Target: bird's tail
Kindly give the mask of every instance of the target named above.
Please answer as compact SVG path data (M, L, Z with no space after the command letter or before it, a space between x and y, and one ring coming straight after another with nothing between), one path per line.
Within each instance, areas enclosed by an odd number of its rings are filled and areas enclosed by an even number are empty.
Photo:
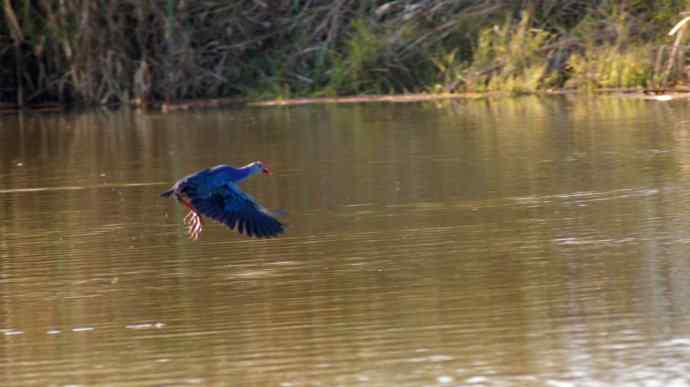
M173 195L174 189L174 188L171 188L171 189L160 194L161 197L169 197L172 193Z

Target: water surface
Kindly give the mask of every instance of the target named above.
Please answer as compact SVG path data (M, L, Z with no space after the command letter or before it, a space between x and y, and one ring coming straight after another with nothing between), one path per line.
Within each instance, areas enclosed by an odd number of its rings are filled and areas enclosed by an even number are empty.
M597 98L528 98L430 103L376 104L278 107L170 113L98 112L85 114L4 116L0 125L0 384L4 386L446 386L554 386L689 385L690 376L690 128L688 103ZM221 163L240 165L258 158L274 170L272 177L255 176L243 187L269 208L287 210L288 232L275 240L251 240L215 224L208 224L199 242L187 241L182 223L184 209L157 195L178 178L199 169Z

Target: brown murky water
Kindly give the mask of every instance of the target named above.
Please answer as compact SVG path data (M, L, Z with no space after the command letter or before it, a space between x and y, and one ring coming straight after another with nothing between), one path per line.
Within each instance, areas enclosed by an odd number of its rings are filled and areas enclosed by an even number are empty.
M614 99L522 98L443 103L312 106L156 114L112 113L3 117L0 123L0 385L5 386L486 386L689 385L690 370L690 124L689 104ZM256 159L264 160L275 171L273 177L255 176L243 186L269 208L288 210L289 232L279 239L253 241L210 223L198 243L185 239L181 207L157 195L178 177L219 162L237 165Z

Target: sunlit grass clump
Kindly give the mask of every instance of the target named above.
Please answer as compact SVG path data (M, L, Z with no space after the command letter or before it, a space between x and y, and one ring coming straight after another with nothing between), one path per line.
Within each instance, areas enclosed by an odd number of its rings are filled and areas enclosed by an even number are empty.
M552 36L546 31L531 27L530 16L524 12L521 18L516 24L509 20L501 26L493 26L482 30L479 35L478 46L475 52L471 71L477 71L479 75L474 82L474 88L479 91L491 91L500 90L518 93L535 91L539 89L547 69L548 61L543 48Z
M654 64L651 57L652 51L650 47L628 48L624 50L616 47L605 47L593 49L583 54L572 55L569 62L572 73L573 84L581 88L619 88L646 87L654 78Z

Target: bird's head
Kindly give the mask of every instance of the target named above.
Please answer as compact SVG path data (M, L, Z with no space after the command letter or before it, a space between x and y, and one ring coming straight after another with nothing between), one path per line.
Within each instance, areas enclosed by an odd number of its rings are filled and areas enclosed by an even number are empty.
M270 169L261 161L254 161L252 166L255 171L266 175L270 175L272 174Z

